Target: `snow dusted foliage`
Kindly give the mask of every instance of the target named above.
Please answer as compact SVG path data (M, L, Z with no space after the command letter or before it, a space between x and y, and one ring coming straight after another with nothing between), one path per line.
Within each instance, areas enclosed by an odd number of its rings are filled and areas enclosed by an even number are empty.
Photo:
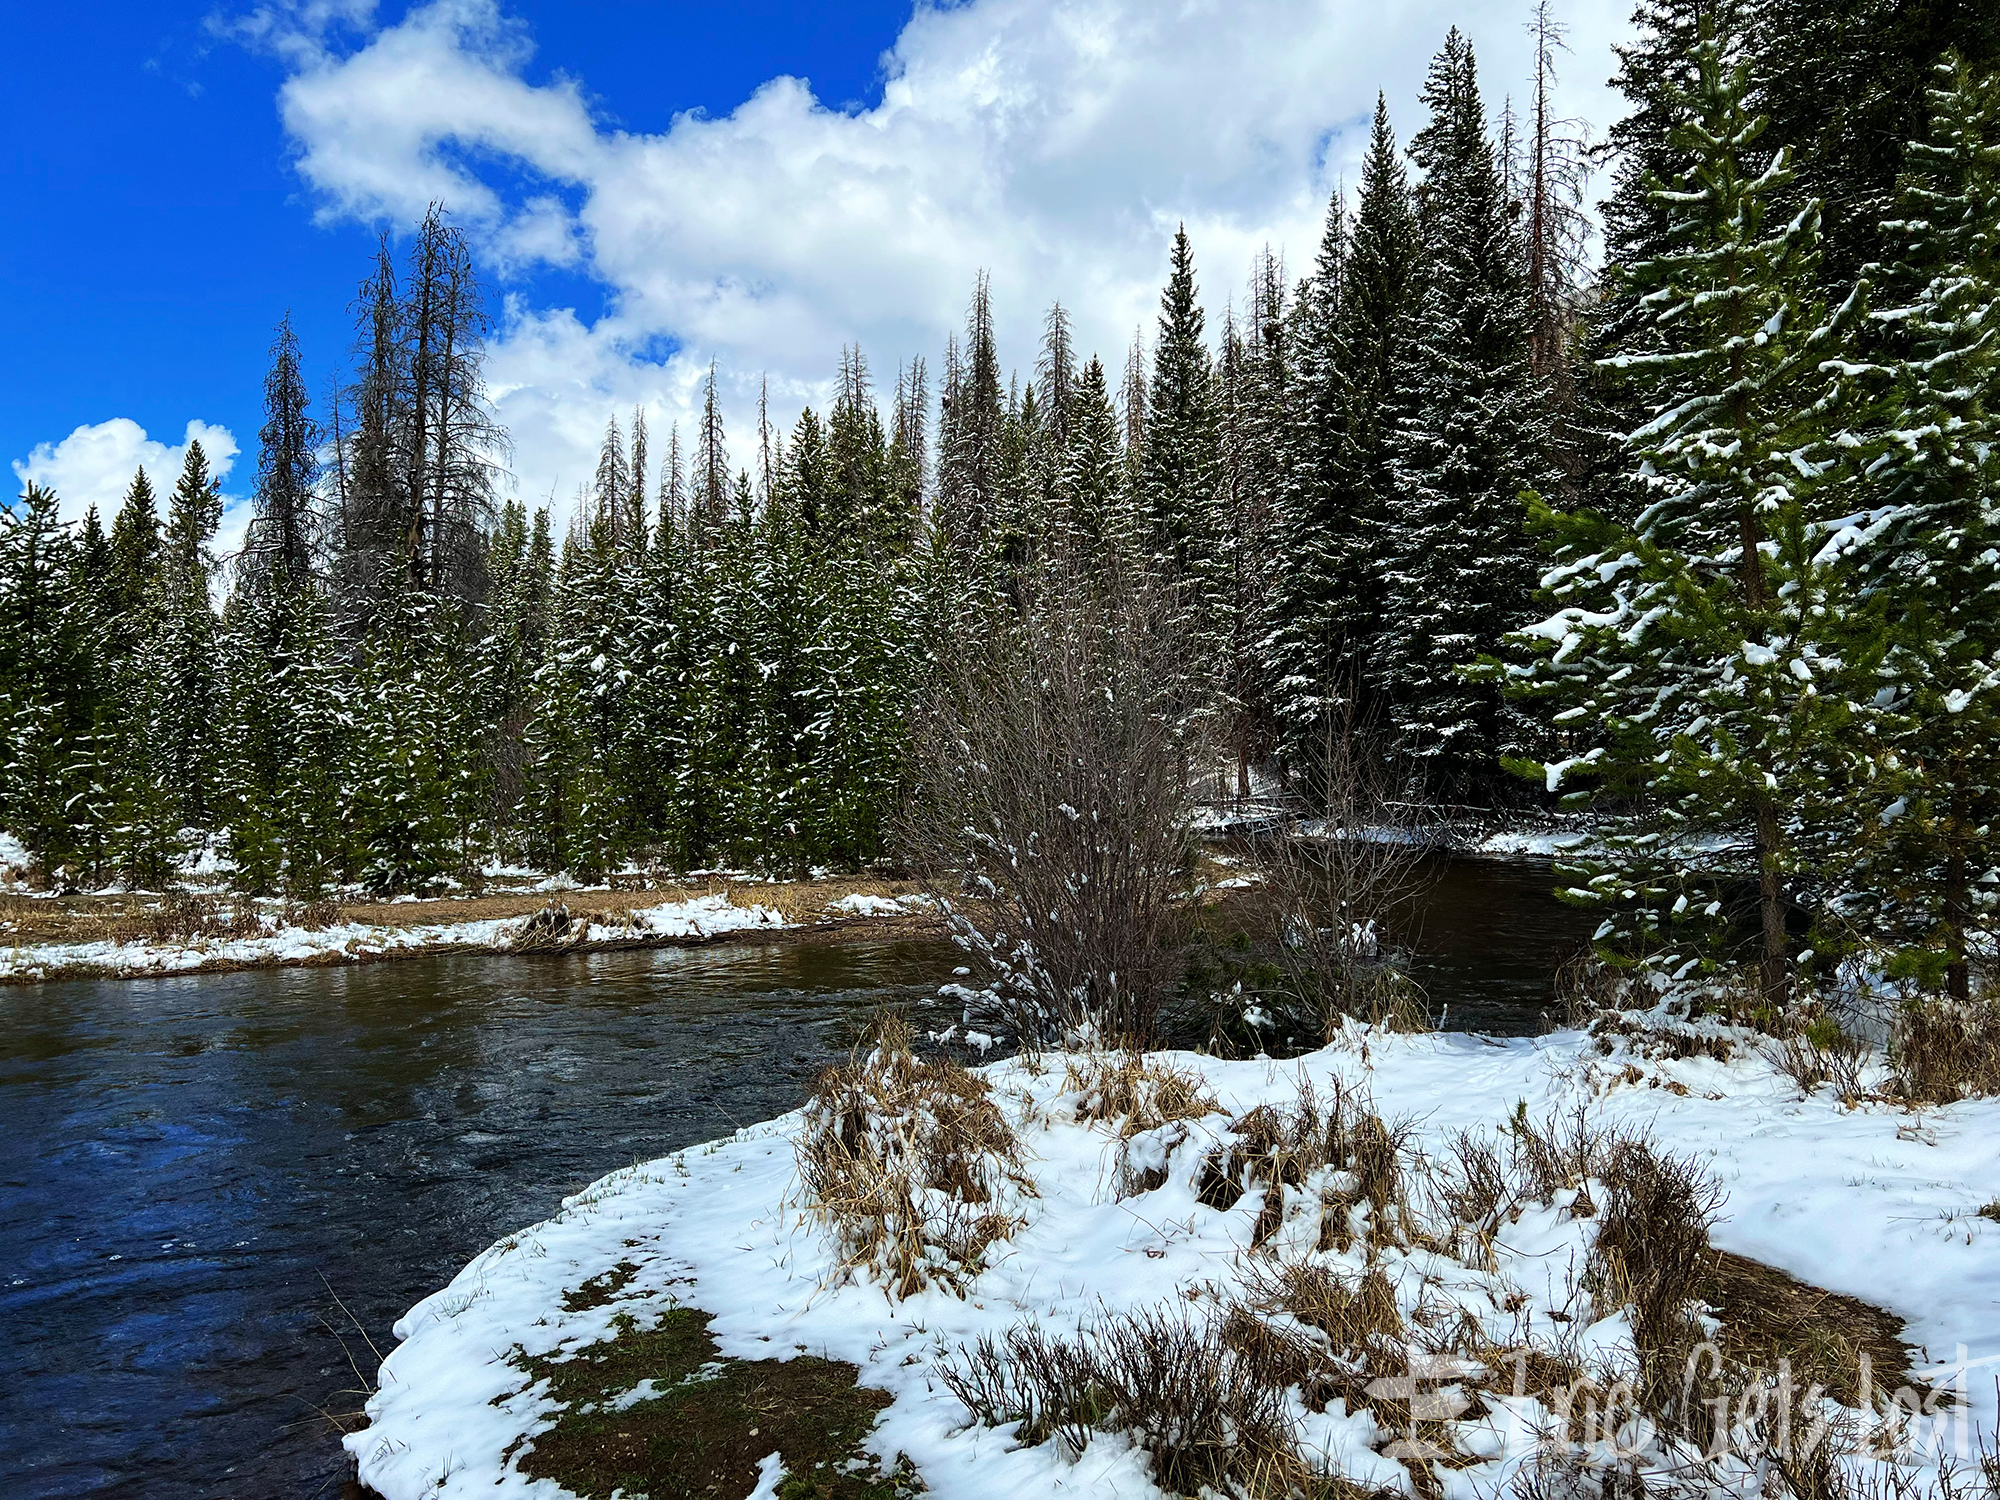
M1613 858L1581 869L1572 896L1610 908L1601 936L1632 944L1676 976L1715 964L1727 909L1713 874L1691 869L1673 854L1690 833L1739 830L1741 866L1756 874L1761 986L1771 1001L1785 996L1795 961L1786 925L1786 881L1814 865L1813 831L1835 827L1816 814L1843 779L1853 707L1845 694L1843 581L1828 559L1829 383L1820 367L1839 352L1856 303L1829 320L1814 295L1817 209L1782 223L1766 222L1766 208L1791 175L1784 153L1765 158L1756 147L1765 124L1744 109L1747 68L1712 40L1700 47L1700 87L1682 98L1676 136L1696 162L1684 180L1652 188L1672 223L1665 252L1624 272L1651 321L1651 338L1611 362L1651 411L1626 445L1649 502L1632 527L1593 515L1542 515L1558 541L1560 561L1543 580L1562 608L1518 637L1537 657L1514 676L1554 702L1562 749L1525 768L1577 803L1601 792L1644 812L1623 819Z
M1949 56L1936 70L1930 137L1910 145L1902 215L1881 227L1894 263L1874 270L1886 305L1875 316L1879 358L1850 372L1876 395L1848 443L1871 509L1842 540L1864 578L1875 607L1855 624L1881 657L1881 691L1870 703L1875 754L1845 872L1886 934L1903 943L1905 965L1941 970L1959 1000L1969 996L1968 954L1971 932L1991 922L2000 888L1989 830L2000 812L2000 549L2000 138L2000 79L1973 77L1960 59Z
M1410 151L1425 173L1418 197L1424 273L1418 308L1399 358L1404 411L1392 443L1393 498L1381 671L1397 736L1419 782L1452 801L1486 793L1500 780L1499 755L1527 749L1526 727L1492 681L1469 680L1462 671L1529 619L1536 562L1519 495L1542 480L1538 456L1546 444L1530 374L1524 250L1488 136L1471 46L1455 29L1433 64L1424 93L1431 120Z

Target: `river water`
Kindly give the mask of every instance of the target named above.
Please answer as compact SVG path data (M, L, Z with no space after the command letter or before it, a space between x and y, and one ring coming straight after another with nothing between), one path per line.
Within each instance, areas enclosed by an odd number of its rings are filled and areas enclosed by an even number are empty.
M924 1002L959 960L947 943L914 942L725 946L540 959L474 958L0 989L0 1319L7 1359L0 1385L0 1494L11 1500L112 1496L149 1500L298 1500L337 1494L346 1468L327 1415L360 1406L354 1362L370 1373L396 1316L499 1236L551 1214L560 1199L603 1174L795 1108L817 1069L844 1053L876 1007ZM1546 867L1460 860L1444 865L1424 901L1417 974L1454 1029L1540 1031L1554 965L1588 935L1589 922L1551 900Z

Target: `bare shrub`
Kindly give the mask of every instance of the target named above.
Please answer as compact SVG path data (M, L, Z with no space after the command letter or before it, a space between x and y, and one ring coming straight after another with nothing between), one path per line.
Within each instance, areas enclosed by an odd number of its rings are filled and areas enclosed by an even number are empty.
M872 1049L822 1073L806 1106L806 1126L796 1145L799 1174L814 1215L837 1233L851 1268L866 1269L896 1297L907 1297L934 1283L956 1290L983 1267L986 1249L1013 1233L1021 1221L1008 1204L1028 1187L1019 1172L1020 1146L983 1080L946 1058L919 1059L911 1053L908 1023L892 1015L875 1023Z
M2000 1007L1989 1001L1961 1002L1937 999L1907 1003L1897 1011L1889 1038L1896 1092L1913 1103L1946 1104L1963 1098L2000 1093Z
M1060 1437L1072 1458L1083 1451L1096 1431L1125 1433L1150 1453L1155 1481L1170 1494L1288 1493L1307 1484L1311 1474L1300 1456L1283 1392L1239 1347L1223 1337L1219 1322L1179 1304L1104 1317L1072 1338L1051 1337L1033 1324L1011 1330L1000 1340L985 1339L940 1371L945 1383L981 1422L996 1426L1019 1422L1019 1441L1032 1445Z
M1870 1052L1865 1042L1846 1033L1834 1018L1821 1012L1798 1016L1774 1045L1773 1064L1808 1096L1830 1085L1840 1100L1851 1105L1866 1093L1864 1074Z
M1394 961L1389 938L1394 927L1408 915L1431 878L1426 858L1427 832L1393 796L1383 759L1361 751L1349 735L1331 739L1319 768L1317 825L1299 837L1271 839L1258 846L1257 860L1286 1001L1303 1009L1319 1036L1331 1041L1349 1016L1401 1030L1428 1030L1428 1003L1420 987Z
M1190 767L1203 762L1198 705L1190 700L1186 616L1173 594L1146 580L1140 568L1114 563L1090 578L1046 577L1024 585L1015 612L941 645L928 701L917 715L914 754L918 783L904 830L914 865L936 894L956 940L980 961L992 981L1000 1021L1028 1043L1079 1030L1115 1043L1140 1045L1152 1038L1159 1008L1174 986L1192 911L1186 896L1196 849Z
M1614 966L1592 949L1584 949L1559 964L1554 981L1558 1013L1567 1027L1584 1028L1600 1015L1626 1005L1632 997L1631 973Z

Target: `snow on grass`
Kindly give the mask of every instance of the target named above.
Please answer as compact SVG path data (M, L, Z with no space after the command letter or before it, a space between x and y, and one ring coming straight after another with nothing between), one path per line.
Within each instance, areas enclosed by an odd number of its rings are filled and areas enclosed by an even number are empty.
M857 892L848 894L828 903L826 909L827 915L864 918L927 915L936 910L936 903L930 896L920 893L897 896L883 896Z
M427 952L510 952L527 917L390 927L347 922L316 928L279 925L264 933L241 937L194 937L181 942L149 941L27 945L0 949L0 980L161 975L218 969L349 962ZM572 921L562 934L562 946L579 947L699 940L742 929L785 927L783 916L765 906L735 906L723 894L614 913L601 912Z
M941 1278L899 1301L856 1269L852 1252L803 1198L795 1149L811 1122L803 1111L602 1179L547 1221L496 1244L401 1320L363 1431L346 1438L364 1481L390 1500L564 1493L517 1468L554 1409L521 1362L594 1344L674 1306L704 1309L723 1359L784 1359L800 1352L848 1362L889 1399L869 1444L885 1465L905 1453L940 1500L1052 1494L1132 1497L1158 1494L1153 1458L1131 1433L1094 1433L1080 1453L1059 1440L1025 1442L1014 1425L983 1426L943 1379L979 1344L1027 1327L1056 1340L1118 1320L1249 1294L1264 1266L1312 1261L1335 1275L1381 1270L1411 1334L1440 1304L1489 1325L1496 1342L1548 1334L1585 1359L1630 1356L1633 1333L1625 1310L1584 1323L1592 1301L1580 1278L1602 1215L1561 1192L1502 1221L1482 1265L1391 1234L1356 1200L1349 1218L1375 1241L1316 1248L1318 1215L1266 1214L1267 1190L1254 1187L1224 1209L1203 1185L1204 1162L1241 1139L1249 1111L1297 1107L1303 1083L1321 1099L1368 1099L1382 1120L1406 1124L1412 1160L1445 1160L1457 1131L1504 1132L1512 1121L1582 1119L1590 1128L1647 1134L1661 1151L1697 1159L1727 1194L1714 1244L1895 1313L1937 1381L1961 1374L1958 1418L1926 1418L1911 1429L1965 1445L1996 1418L1992 1370L2000 1365L2000 1223L1979 1214L2000 1189L2000 1101L1969 1101L1919 1115L1881 1103L1843 1109L1826 1091L1807 1099L1751 1044L1730 1056L1659 1060L1570 1031L1543 1039L1364 1035L1294 1062L1228 1062L1178 1053L1157 1059L1184 1080L1164 1125L1096 1105L1105 1091L1061 1058L1001 1062L979 1072L1021 1144L1018 1228L981 1251L969 1277ZM1486 1411L1451 1425L1465 1465L1434 1470L1445 1500L1481 1500L1499 1493L1536 1451L1537 1399L1489 1393ZM1303 1406L1296 1388L1285 1396L1304 1457L1365 1485L1415 1492L1379 1410ZM574 1289L615 1272L619 1300L574 1297ZM1353 1202L1352 1172L1323 1177Z

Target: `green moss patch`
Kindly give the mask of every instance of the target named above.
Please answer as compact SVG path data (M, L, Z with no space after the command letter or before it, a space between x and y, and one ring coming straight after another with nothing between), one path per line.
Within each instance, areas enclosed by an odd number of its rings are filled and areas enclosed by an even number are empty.
M779 1487L780 1500L899 1500L922 1489L905 1462L886 1474L860 1451L889 1395L858 1386L855 1365L808 1356L785 1360L723 1360L707 1329L711 1315L694 1309L673 1309L643 1330L629 1314L614 1319L614 1337L563 1356L518 1357L515 1362L536 1381L547 1380L550 1395L562 1408L552 1428L532 1437L517 1466L527 1477L551 1479L584 1500L690 1497L743 1500L755 1487L760 1459L780 1452L788 1476Z

